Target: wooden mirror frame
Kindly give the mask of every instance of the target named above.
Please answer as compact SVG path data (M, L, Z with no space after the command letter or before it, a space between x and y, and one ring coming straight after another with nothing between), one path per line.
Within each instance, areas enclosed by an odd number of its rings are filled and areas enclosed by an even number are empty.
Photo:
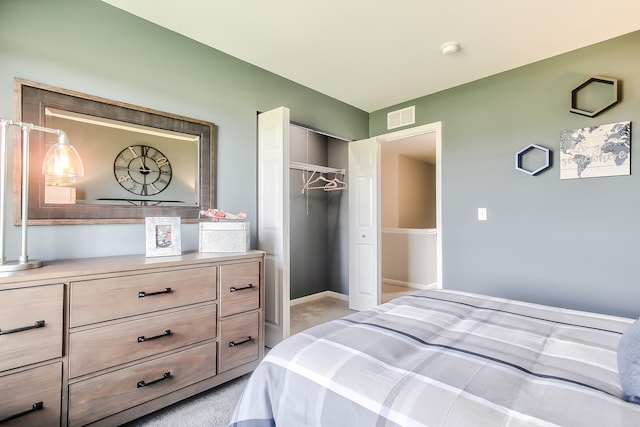
M181 217L183 222L197 222L200 209L207 209L215 206L215 162L214 123L202 121L55 87L15 78L16 110L20 115L19 120L41 126L45 126L45 108L54 108L72 112L198 136L200 138L198 150L199 178L198 198L200 206L146 206L91 204L44 204L45 183L40 167L45 153L45 136L40 132L32 132L29 149L29 190L28 223L32 225L75 224L142 223L145 217ZM18 130L14 139L14 183L21 183L21 144ZM21 197L20 184L14 186L14 216L16 225L21 223L20 201Z

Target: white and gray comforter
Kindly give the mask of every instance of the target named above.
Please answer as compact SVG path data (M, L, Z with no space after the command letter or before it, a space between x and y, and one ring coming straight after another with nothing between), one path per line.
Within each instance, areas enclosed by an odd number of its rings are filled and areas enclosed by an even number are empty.
M595 426L599 427L640 426L640 406L623 400L617 369L616 350L621 334L633 323L631 319L561 309L465 293L440 290L418 292L397 299L371 310L357 313L310 329L287 339L271 350L252 375L231 421L233 427L292 426L452 426L469 427L492 426Z

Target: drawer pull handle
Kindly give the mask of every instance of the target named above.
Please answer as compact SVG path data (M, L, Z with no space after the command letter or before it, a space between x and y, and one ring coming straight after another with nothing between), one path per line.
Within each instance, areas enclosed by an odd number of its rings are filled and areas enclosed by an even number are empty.
M242 290L250 289L254 286L252 284L248 284L248 286L244 287L237 288L235 287L230 287L229 290L230 292L234 292Z
M251 335L250 337L249 335L247 338L243 340L238 342L234 342L234 341L229 342L229 347L232 347L250 342L252 339Z
M0 335L5 335L20 332L38 328L41 328L45 326L45 322L44 320L40 320L35 322L35 324L31 326L21 327L14 329L3 331L0 328Z
M170 329L166 329L162 334L150 337L140 336L137 338L137 342L140 343L153 340L172 335L172 333Z
M166 287L163 291L152 292L148 292L142 291L138 292L138 296L139 298L143 298L147 296L159 295L164 294L168 294L172 292L172 290L170 287Z
M140 388L152 385L164 380L165 380L171 377L171 373L169 372L165 372L161 378L148 382L144 382L146 381L142 380L137 383L137 388Z
M0 419L0 423L2 423L19 418L20 417L27 415L38 410L43 410L44 406L42 401L34 403L33 402L32 408L16 414L8 416L8 417Z

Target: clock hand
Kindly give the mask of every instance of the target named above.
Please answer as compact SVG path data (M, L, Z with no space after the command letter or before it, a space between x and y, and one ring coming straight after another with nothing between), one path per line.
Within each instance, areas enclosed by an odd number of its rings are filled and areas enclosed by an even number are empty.
M151 172L151 169L144 169L138 168L130 169L132 168L121 167L117 166L116 169L121 170L139 172L143 173L148 172L146 173Z
M138 157L139 160L141 165L141 170L139 171L148 171L151 169L146 169L143 157Z

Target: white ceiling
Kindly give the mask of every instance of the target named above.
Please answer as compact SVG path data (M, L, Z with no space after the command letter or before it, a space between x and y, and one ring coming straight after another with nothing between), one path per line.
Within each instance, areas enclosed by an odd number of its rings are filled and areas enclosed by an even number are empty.
M640 0L609 0L605 2L590 0L338 0L275 0L269 1L231 0L102 0L108 3L231 55L363 110L370 112L534 62L640 29ZM440 45L457 40L463 47L457 55L445 56L440 53Z

